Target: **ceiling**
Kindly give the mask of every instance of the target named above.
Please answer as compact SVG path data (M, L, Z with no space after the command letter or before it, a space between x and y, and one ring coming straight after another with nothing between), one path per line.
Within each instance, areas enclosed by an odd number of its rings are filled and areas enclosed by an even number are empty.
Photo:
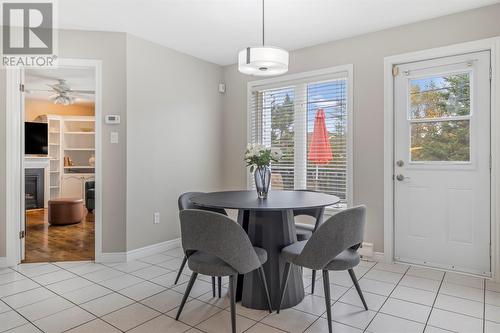
M171 48L220 65L227 65L237 62L237 53L239 49L261 43L261 0L67 0L57 1L59 27L65 29L74 29L127 32ZM500 2L500 0L267 0L265 4L266 12L266 44L278 46L292 50L401 25L459 12Z
M43 68L27 69L25 72L25 89L27 92L26 98L42 100L50 100L50 96L54 95L49 86L58 83L57 79L62 79L66 80L68 85L74 90L95 90L95 83L94 70L90 68L78 68L60 67L52 69ZM76 103L88 103L93 102L95 96L88 94L76 96ZM39 90L50 90L48 91L37 91Z

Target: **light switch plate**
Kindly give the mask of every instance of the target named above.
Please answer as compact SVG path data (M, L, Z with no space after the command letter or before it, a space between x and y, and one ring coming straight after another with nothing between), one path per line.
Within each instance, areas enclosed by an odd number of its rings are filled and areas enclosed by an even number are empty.
M119 141L119 136L118 132L111 132L110 135L110 143L115 144L117 144Z
M155 212L154 215L154 224L159 224L160 222L160 214L159 212Z

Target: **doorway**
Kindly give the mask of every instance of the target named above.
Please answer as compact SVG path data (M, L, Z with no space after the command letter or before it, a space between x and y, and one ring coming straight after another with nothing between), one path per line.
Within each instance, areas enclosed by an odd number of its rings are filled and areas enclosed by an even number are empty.
M492 270L490 254L491 232L491 111L490 50L427 60L399 64L393 68L394 80L394 140L393 144L394 260L403 262L491 277Z

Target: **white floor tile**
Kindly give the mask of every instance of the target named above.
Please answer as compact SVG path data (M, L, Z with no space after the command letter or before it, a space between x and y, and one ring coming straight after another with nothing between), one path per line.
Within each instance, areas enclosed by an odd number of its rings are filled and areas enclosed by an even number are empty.
M171 272L154 278L150 280L150 281L163 286L167 288L173 287L174 285L175 279L177 275L177 272ZM178 284L179 285L189 281L189 277L183 274L180 275L177 285Z
M361 329L365 329L370 322L373 318L375 316L376 312L369 310L367 311L361 308L343 303L337 302L332 308L332 317L334 321L338 322ZM322 316L326 318L326 314Z
M37 288L40 286L36 283L28 279L24 279L5 284L0 286L0 298L1 298L12 295L22 292Z
M425 326L423 323L419 323L401 318L379 313L374 319L369 326L366 331L372 333L402 333L400 332L409 333L419 333L423 332Z
M15 309L31 304L56 296L57 295L50 291L45 288L38 288L27 291L10 296L3 298L3 301L13 308Z
M82 275L90 273L106 268L106 267L107 266L97 263L90 262L85 264L67 268L66 269L75 274Z
M149 280L159 276L162 275L169 273L171 271L161 267L155 266L152 266L145 268L132 272L131 274L138 277Z
M398 299L430 306L432 305L437 295L435 292L432 292L421 289L417 289L409 287L398 285L392 294L391 293L391 298L396 298Z
M189 296L195 298L196 298L210 291L212 291L212 284L201 280L197 279L194 284L192 288ZM187 283L181 285L179 285L173 288L172 289L180 293L184 294L187 287Z
M434 307L437 308L467 315L483 319L483 313L484 307L483 303L462 298L460 298L443 294L439 294L436 300Z
M392 298L389 298L383 306L379 312L417 322L425 324L431 310L431 307L415 303L408 302Z
M325 312L326 310L325 298L323 297L318 296L314 295L306 295L304 299L298 304L294 307L294 309L308 313L317 316L319 316Z
M421 289L433 292L437 292L439 288L440 284L440 281L413 276L407 275L405 275L401 281L399 285L410 287L418 289Z
M486 280L486 290L494 291L496 292L500 292L500 283L493 282L489 280Z
M65 270L60 269L60 270L45 274L36 276L32 278L34 281L42 285L46 285L66 280L76 277L76 275Z
M129 274L125 274L111 279L100 282L99 284L115 291L116 291L144 282L144 280L135 276Z
M377 311L380 309L387 297L371 293L364 291L363 294L368 307L370 310ZM362 308L364 307L360 298L356 290L357 289L352 288L338 300L345 303L357 306Z
M411 266L406 274L409 275L428 279L440 281L442 280L445 273L441 271L434 269L420 267L416 266Z
M66 332L71 333L120 333L121 331L100 319L96 319L94 320L89 322L82 325L76 327Z
M472 287L482 289L484 288L484 280L483 278L475 277L457 273L447 272L444 278L444 281L447 282L465 286L470 287Z
M378 270L382 270L402 274L406 272L409 266L404 264L394 263L378 263L372 268Z
M80 277L76 277L71 279L63 281L48 285L45 287L47 288L54 292L58 294L62 294L78 289L80 289L93 284L91 281L84 279Z
M353 286L353 283L347 271L330 271L329 274L329 280L331 284L334 284L349 288L349 287ZM316 287L321 288L322 288L322 285L321 272L317 272L317 276L318 281L316 281ZM357 276L358 280L362 277L361 276Z
M205 303L195 299L186 303L182 312L180 316L179 320L191 326L195 326L215 314L222 310L216 307ZM166 314L170 317L175 318L177 311L177 307Z
M188 331L191 327L179 321L174 321L176 320L164 315L160 316L155 318L142 324L128 332L131 333L166 333L164 332L173 333L180 333Z
M330 284L330 296L332 300L336 300L338 299L347 292L348 288L338 285ZM318 296L323 297L325 296L324 291L323 283L324 282L320 281L316 283L316 285L314 295ZM310 292L310 288L309 287L306 291L306 292Z
M2 313L7 312L12 310L7 304L0 300L0 313Z
M2 332L18 327L27 323L27 322L24 318L14 311L9 311L1 314L0 315L0 332Z
M17 310L19 313L32 322L42 318L56 313L75 306L72 303L59 296L57 296L42 301L19 308Z
M28 323L23 325L7 331L9 333L42 333L42 331L41 331L32 324L30 323Z
M488 304L485 304L485 319L489 321L493 321L499 323L500 323L500 307Z
M61 295L76 304L81 304L89 301L106 295L112 293L112 291L108 289L96 284L92 284L92 285L79 289L71 291L67 293Z
M377 266L376 266L368 272L364 277L364 278L385 282L395 284L397 284L401 278L402 278L403 274L387 271L381 270L376 270Z
M447 282L443 282L439 292L440 294L444 294L452 296L464 298L480 302L483 302L484 298L484 291L480 289L476 288L470 287L454 284Z
M247 329L246 333L281 333L286 332L278 329L261 323L257 323L257 324L253 326L248 330ZM185 333L192 333L189 331Z
M120 263L112 267L115 269L126 273L130 273L137 270L145 268L152 266L151 265L147 263L139 261L129 261L131 262Z
M227 288L223 287L222 286L221 297L219 299L217 294L216 297L213 297L212 291L206 293L198 297L197 298L197 299L209 304L216 306L222 309L224 309L230 306L228 292Z
M32 277L60 270L60 268L55 265L46 263L34 263L32 264L22 264L14 267L14 269L23 274L29 277Z
M388 296L392 291L395 287L397 285L384 282L362 278L359 282L360 288L361 286L362 291L365 291L384 296Z
M208 319L197 325L197 328L205 332L210 333L228 333L232 332L231 327L231 317L230 312L226 311L221 311ZM241 333L243 332L255 324L256 322L252 320L242 316L236 315L236 332Z
M498 292L497 292L486 290L485 293L485 301L488 305L489 304L497 306L500 306L500 293Z
M305 332L306 333L328 333L328 324L327 320L323 318L320 318L312 324ZM332 322L332 331L336 333L362 333L363 331L359 329L349 326L336 322Z
M144 304L160 312L164 313L169 311L175 308L180 305L183 295L174 291L170 290L166 290L158 294L152 296L141 301Z
M133 300L123 296L116 293L113 293L82 304L79 306L95 315L100 317L104 315L129 305L133 303Z
M60 262L54 262L53 264L61 268L67 269L72 268L86 264L91 263L93 263L90 261L64 261Z
M21 280L26 278L25 276L15 271L9 271L3 274L0 274L0 285L2 285L16 281Z
M161 254L163 254L174 257L178 258L182 258L186 255L181 247L177 247L166 251Z
M478 333L482 332L483 327L483 321L480 319L460 314L438 309L434 308L431 313L429 320L428 325L440 328L446 329L457 332L463 332Z
M452 331L446 330L439 328L427 325L425 329L424 333L453 333Z
M236 312L237 314L253 320L255 321L259 321L261 320L268 315L269 315L269 311L267 310L260 310L252 309L242 306L241 303L237 303L236 306ZM230 311L230 305L228 301L228 307L226 307L226 311Z
M78 307L74 307L41 319L34 322L35 325L40 328L47 333L56 333L63 332L70 329L95 319L95 317L89 313Z
M129 330L146 322L160 315L160 313L149 308L139 303L136 303L111 313L101 318L116 327L124 331Z
M485 333L496 333L500 332L500 323L490 322L492 321L486 321L485 324Z
M173 257L162 254L157 254L153 255L139 259L140 261L145 262L151 264L157 264L170 260L172 260L172 258Z
M161 292L165 290L165 288L153 283L146 281L140 283L126 288L119 291L119 293L124 295L137 301L144 299L153 295Z
M173 271L178 271L181 265L182 261L182 259L180 258L169 258L171 259L164 262L158 264L158 266L160 266L166 269ZM190 271L186 262L183 273L188 274L190 274Z
M94 282L97 283L114 278L119 276L123 276L125 274L124 273L113 269L108 267L105 267L105 268L89 273L82 275L84 278Z
M279 314L274 312L263 319L261 322L265 324L285 331L294 333L297 332L302 332L310 326L318 317L313 315L309 314L293 309L284 309L286 310L281 310Z

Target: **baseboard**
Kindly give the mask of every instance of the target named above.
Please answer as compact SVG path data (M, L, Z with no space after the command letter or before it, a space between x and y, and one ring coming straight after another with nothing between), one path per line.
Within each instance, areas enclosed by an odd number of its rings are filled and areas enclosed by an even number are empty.
M387 262L387 260L383 252L374 252L372 257L371 259L378 262Z
M131 261L152 255L172 249L181 246L181 239L177 238L172 240L166 241L132 250L127 252L127 261Z
M115 252L113 253L102 253L100 257L95 257L95 262L102 263L110 263L123 262L127 261L127 253L125 252Z

